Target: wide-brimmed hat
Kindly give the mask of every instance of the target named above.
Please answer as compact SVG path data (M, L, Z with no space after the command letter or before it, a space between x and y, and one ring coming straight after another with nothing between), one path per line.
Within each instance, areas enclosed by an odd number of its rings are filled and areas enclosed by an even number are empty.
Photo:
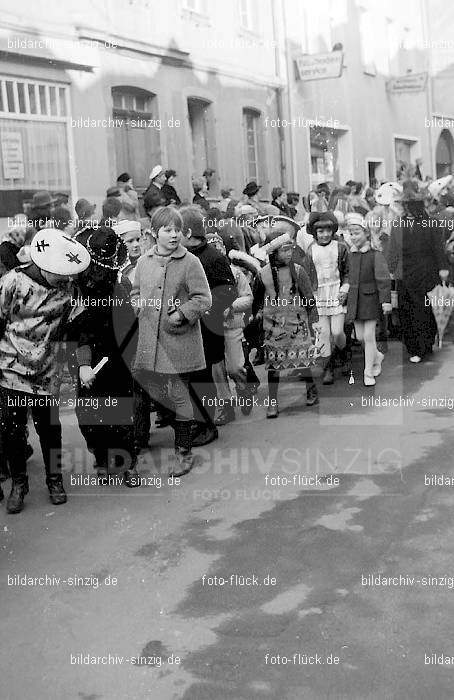
M163 172L163 168L161 165L158 165L154 166L150 174L149 179L152 180L153 180L159 175Z
M317 228L328 225L332 228L333 234L337 232L339 224L337 219L333 212L328 210L324 212L312 212L309 217L309 220L307 224L306 229L308 233L315 237Z
M246 186L243 191L243 194L249 197L254 195L258 192L261 187L254 181L250 181Z
M38 267L46 272L55 274L72 276L80 273L89 267L91 259L88 250L79 242L68 236L63 232L56 229L43 229L36 233L31 242L30 249L30 255L31 259Z
M141 233L141 225L139 221L122 220L112 227L115 233L119 236L121 236L129 232L134 232Z
M32 208L38 208L42 207L51 206L57 201L56 199L51 197L50 193L47 191L39 191L34 194L32 198L31 205Z
M125 263L128 257L128 253L126 245L113 229L106 226L102 226L96 229L92 228L86 228L76 234L77 241L88 250L91 257L92 262L96 265L112 271L117 271L121 269Z

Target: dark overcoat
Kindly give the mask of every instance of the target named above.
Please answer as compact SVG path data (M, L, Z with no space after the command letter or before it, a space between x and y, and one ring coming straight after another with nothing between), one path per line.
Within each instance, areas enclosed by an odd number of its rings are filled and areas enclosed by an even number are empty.
M391 299L391 279L385 258L379 251L373 250L368 247L367 251L349 252L349 282L350 286L348 294L346 322L357 320L361 321L379 319L381 311L380 307L383 302L390 303Z

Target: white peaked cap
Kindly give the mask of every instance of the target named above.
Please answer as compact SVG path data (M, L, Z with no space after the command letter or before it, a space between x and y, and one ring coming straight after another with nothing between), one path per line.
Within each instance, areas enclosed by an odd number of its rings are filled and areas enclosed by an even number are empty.
M152 180L158 176L159 174L163 172L163 169L161 165L156 165L152 170L150 174L149 179Z
M116 234L120 236L126 233L131 232L141 232L141 227L140 222L136 221L122 220L112 227Z
M85 247L78 242L61 231L54 229L43 229L36 233L31 242L30 249L30 256L32 261L41 269L47 272L62 275L67 275L72 276L84 271L90 265L91 259L90 255Z
M396 182L388 182L381 185L377 190L374 195L374 197L377 203L383 205L389 205L398 199L398 197L403 191L403 186Z
M452 174L438 179L429 184L428 189L429 193L433 198L437 198L439 196L443 189L447 187L451 182L453 178Z

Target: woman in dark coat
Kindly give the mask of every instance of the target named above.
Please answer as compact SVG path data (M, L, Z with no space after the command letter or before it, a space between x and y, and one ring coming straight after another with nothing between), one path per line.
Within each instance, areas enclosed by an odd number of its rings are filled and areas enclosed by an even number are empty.
M130 487L140 485L136 465L137 459L134 441L133 416L133 384L131 369L137 339L135 317L129 301L129 287L117 281L118 271L127 260L127 250L125 245L112 229L104 226L97 229L86 228L77 234L76 239L90 251L92 262L89 268L77 280L79 296L73 300L73 307L68 324L68 340L73 341L76 347L71 356L70 366L77 371L77 398L76 413L81 431L86 441L88 449L94 454L99 477L104 478L108 475L109 466L115 466L120 459L125 469L125 484ZM97 374L93 370L105 356L109 359Z
M357 213L348 213L345 218L352 240L352 244L349 255L349 288L347 300L347 308L346 323L354 322L357 339L364 342L365 365L364 374L364 385L369 386L375 385L375 377L379 376L384 355L378 351L376 344L376 324L381 315L381 306L384 313L389 313L391 309L391 281L389 271L384 257L381 252L372 249L370 243L370 235L362 216Z
M411 362L417 363L431 352L437 330L427 293L449 275L448 265L444 251L438 221L429 217L424 207L424 202L415 182L409 181L404 183L404 190L402 198L405 214L398 220L392 230L387 257L390 272L395 276L398 295L399 314L403 337Z

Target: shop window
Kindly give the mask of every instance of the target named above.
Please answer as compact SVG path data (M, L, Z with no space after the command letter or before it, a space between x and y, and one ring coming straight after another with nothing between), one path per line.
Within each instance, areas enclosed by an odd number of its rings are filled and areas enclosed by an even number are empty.
M54 84L13 79L0 76L0 217L12 216L26 209L27 202L37 190L70 193L69 148L67 134L68 122L66 107L63 111L58 95L66 106L67 87Z

